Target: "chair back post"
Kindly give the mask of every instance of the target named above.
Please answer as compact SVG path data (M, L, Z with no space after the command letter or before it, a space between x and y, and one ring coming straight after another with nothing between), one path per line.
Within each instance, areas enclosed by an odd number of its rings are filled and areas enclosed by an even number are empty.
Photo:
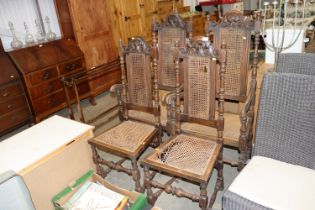
M219 93L218 112L218 124L217 128L218 132L217 131L218 143L222 145L223 145L223 140L224 120L224 105L225 85L225 75L226 65L227 47L225 41L222 42L222 43L220 55L220 71L219 75L220 81Z
M119 43L120 45L119 55L120 59L121 74L122 88L122 90L121 97L123 109L123 113L122 114L124 119L128 120L128 114L127 105L128 101L127 96L127 87L126 74L125 61L124 56L125 58L125 53L123 45L121 38Z
M153 29L152 32L152 56L153 64L152 62L153 70L153 76L154 100L154 105L155 121L157 126L160 127L160 102L159 95L158 76L158 54L157 41L156 30ZM153 21L154 23L154 20Z
M188 44L190 48L192 46L193 34L193 18L191 15L190 18L187 24L187 28L186 26L188 33L188 37L189 41Z
M253 84L256 88L257 79L256 81L257 76L258 62L258 50L260 39L261 21L261 12L259 11L255 11L253 15L254 23L255 24L254 27L255 34L254 47L253 65L252 72L252 79L251 83L255 83Z
M181 103L180 96L180 91L181 93L180 86L181 82L180 81L180 74L179 57L179 52L178 45L179 45L178 41L176 41L175 46L177 50L176 49L174 57L175 59L175 64L176 82L176 102L175 107L176 105L175 114L175 132L179 134L181 129L180 126L180 120L181 112L180 107ZM173 128L172 130L174 130Z

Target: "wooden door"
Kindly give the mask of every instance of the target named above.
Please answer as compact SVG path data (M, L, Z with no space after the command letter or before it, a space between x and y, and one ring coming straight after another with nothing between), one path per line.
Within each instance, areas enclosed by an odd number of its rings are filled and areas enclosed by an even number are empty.
M142 5L142 0L119 0L122 13L121 17L120 15L122 30L122 37L125 43L127 42L129 37L136 36L143 36L144 34L143 30L144 26L142 21L141 8L143 4Z
M157 14L156 4L156 0L142 0L141 6L142 12L142 18L144 27L143 34L144 38L147 40L151 40L152 36L151 23L152 25L152 19L155 14Z
M110 16L108 4L108 0L68 0L69 7L72 21L77 42L83 52L84 52L87 70L88 69L116 60L118 55L116 50L112 32Z

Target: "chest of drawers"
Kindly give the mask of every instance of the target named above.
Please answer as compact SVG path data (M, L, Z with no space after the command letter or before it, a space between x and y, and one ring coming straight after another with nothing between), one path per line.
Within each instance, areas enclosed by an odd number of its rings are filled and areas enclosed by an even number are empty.
M0 136L12 130L17 127L26 123L31 122L32 117L24 90L23 85L21 81L17 70L14 65L11 61L7 54L0 50L0 112Z
M85 66L83 54L77 45L71 40L62 39L41 45L27 48L10 52L9 54L19 70L23 78L33 113L35 117L35 121L38 122L66 106L66 99L61 81L61 77L66 76L83 71L85 71ZM89 94L89 87L88 83L83 83L78 86L80 97L87 97Z

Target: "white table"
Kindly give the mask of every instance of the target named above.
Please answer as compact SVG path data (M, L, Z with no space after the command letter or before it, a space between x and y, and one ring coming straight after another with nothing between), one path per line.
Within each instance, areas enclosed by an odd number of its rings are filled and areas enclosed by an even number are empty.
M45 210L54 209L51 200L53 196L59 192L71 182L75 180L87 171L96 168L92 160L92 152L87 140L93 137L93 126L85 124L58 116L54 116L5 140L0 143L0 173L9 170L13 170L22 176L29 189L36 208L39 210Z

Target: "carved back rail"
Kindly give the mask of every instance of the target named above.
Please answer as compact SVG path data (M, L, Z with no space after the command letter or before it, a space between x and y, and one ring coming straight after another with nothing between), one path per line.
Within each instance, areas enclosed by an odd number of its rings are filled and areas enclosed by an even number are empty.
M216 49L220 49L223 41L225 42L227 49L227 60L225 78L225 98L227 99L244 102L246 100L247 88L247 83L248 71L250 67L249 62L250 49L251 41L251 33L255 26L255 22L251 18L243 16L241 12L233 10L226 13L219 24L210 21L209 17L206 24L206 29L207 37L212 30L214 37L214 46Z
M191 37L192 25L191 20L186 24L183 20L179 15L179 14L175 12L166 17L166 19L160 25L153 19L152 31L153 37L157 32L158 36L158 82L161 89L167 90L171 90L175 89L176 85L176 79L174 61L175 60L174 53L177 47L181 48L185 47L186 39L187 32L189 32L189 37ZM178 46L175 44L178 43Z

